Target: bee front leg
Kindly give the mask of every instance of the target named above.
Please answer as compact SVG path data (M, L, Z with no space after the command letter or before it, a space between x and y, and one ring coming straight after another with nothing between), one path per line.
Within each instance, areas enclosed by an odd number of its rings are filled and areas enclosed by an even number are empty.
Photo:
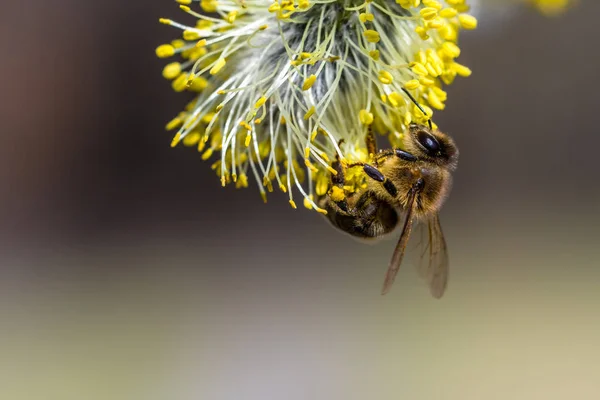
M334 174L331 174L331 187L328 193L329 199L341 210L348 213L348 206L344 190L345 180L345 174L344 167L338 157L336 157L336 161L332 163L332 168L338 173Z
M381 182L385 190L394 198L398 195L398 191L395 185L387 178L375 167L366 163L363 168L364 172L371 178L379 182Z

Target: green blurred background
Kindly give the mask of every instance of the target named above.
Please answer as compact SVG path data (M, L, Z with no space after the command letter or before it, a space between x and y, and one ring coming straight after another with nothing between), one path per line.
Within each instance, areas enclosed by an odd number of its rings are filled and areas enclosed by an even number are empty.
M178 33L156 22L159 17L180 18L176 4L166 1L143 2L58 0L6 4L0 17L2 146L0 156L0 398L10 400L365 399L600 399L600 186L598 182L600 134L597 127L600 57L597 53L599 2L585 0L562 17L547 19L523 7L508 13L489 12L480 17L480 29L463 35L461 59L475 74L452 85L447 110L437 114L436 122L455 138L462 152L454 187L441 216L451 255L451 279L443 300L434 300L409 264L402 268L392 292L384 298L378 294L396 238L364 246L332 230L317 213L291 209L283 195L276 195L264 206L255 187L242 191L221 187L218 179L193 149L169 148L171 138L162 127L187 101L160 78L163 62L154 58L154 47Z

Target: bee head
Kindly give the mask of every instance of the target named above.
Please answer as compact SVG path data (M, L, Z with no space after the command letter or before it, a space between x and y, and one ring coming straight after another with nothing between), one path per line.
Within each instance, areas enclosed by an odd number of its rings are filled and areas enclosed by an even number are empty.
M453 140L447 135L437 130L432 130L423 125L415 124L411 124L405 139L405 144L406 150L421 159L429 161L439 166L452 170L456 168L459 152Z

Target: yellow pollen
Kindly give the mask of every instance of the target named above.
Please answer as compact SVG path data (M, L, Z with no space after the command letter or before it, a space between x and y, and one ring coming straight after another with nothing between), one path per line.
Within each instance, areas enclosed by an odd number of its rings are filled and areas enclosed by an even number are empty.
M387 85L387 84L391 84L393 81L393 76L387 71L381 70L383 71L379 71L378 78L380 82Z
M302 86L302 90L306 91L307 90L311 88L316 81L317 77L313 74L314 75L311 75L307 78L305 80Z
M225 66L226 62L227 61L223 58L219 58L211 69L210 72L211 75L215 75L216 74Z
M371 43L378 43L380 40L380 36L378 32L374 30L369 30L371 29L363 31L363 34L366 40Z
M404 87L408 90L414 90L419 88L420 84L418 80L414 79L407 81L404 85Z
M201 156L202 160L207 160L211 157L213 153L213 149L212 148L208 148Z
M175 54L175 50L173 46L169 44L165 44L158 46L156 49L156 55L160 58L167 58L172 56Z
M458 18L461 26L465 29L470 30L476 29L477 25L477 19L474 17L470 15L466 14L460 14Z
M344 190L341 188L337 186L333 186L331 189L330 193L330 197L334 202L338 202L344 200L345 196Z
M360 122L364 125L371 125L373 122L374 118L372 113L365 109L361 109L359 112L359 118Z
M256 102L254 107L257 109L264 105L266 103L267 99L265 96L263 96Z
M316 107L312 106L311 107L306 113L303 118L305 119L303 120L308 120L315 112L315 108Z

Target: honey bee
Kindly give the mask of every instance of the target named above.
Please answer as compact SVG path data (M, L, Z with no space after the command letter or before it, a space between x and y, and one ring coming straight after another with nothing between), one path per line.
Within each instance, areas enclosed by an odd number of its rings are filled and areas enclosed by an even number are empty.
M438 213L449 193L452 183L452 173L457 166L458 150L453 140L446 134L423 125L411 124L404 138L404 149L376 150L374 135L370 129L365 140L370 156L370 163L345 164L338 159L331 165L338 174L331 174L331 189L320 200L320 204L327 212L326 217L334 227L355 237L363 239L377 238L391 233L401 221L399 216L403 216L402 229L384 280L382 294L389 292L401 265L414 222L421 222L429 240L421 242L422 249L420 270L435 298L440 298L446 289L449 263L446 243L442 230ZM345 169L361 167L367 176L366 187L346 196L344 189Z

